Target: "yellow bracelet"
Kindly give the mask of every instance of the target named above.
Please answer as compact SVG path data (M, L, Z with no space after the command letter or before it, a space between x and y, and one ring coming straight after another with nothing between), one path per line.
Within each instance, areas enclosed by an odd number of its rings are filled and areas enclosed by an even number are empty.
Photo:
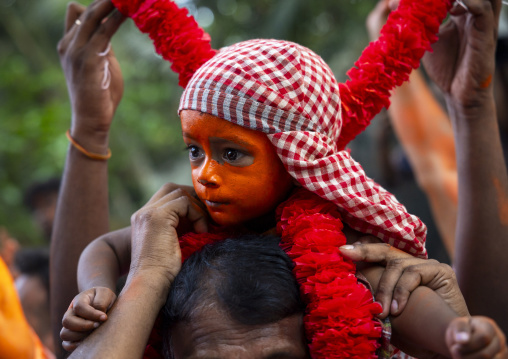
M66 135L71 144L83 154L87 157L94 160L104 160L102 161L108 160L111 156L112 154L110 149L108 147L108 153L105 155L100 154L92 153L88 151L80 145L72 138L70 134L70 130L67 130Z

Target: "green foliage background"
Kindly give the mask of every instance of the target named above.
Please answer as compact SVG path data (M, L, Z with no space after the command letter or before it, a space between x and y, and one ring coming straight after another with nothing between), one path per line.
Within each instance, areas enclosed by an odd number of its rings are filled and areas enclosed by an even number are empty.
M56 51L56 45L62 34L67 0L0 0L0 223L24 244L40 244L42 239L22 202L24 190L33 182L61 175L68 144L64 133L69 128L71 113L64 80ZM112 226L117 227L128 223L131 214L164 182L189 182L189 173L176 110L182 89L177 86L177 76L170 71L169 65L155 55L149 40L128 20L114 37L113 46L120 62L125 80L125 94L116 115L111 134L110 186ZM239 41L254 38L274 38L291 40L313 49L329 63L339 81L344 81L346 69L350 68L368 42L364 25L366 16L377 0L196 0L192 1L177 1L180 5L188 7L211 35L213 47L218 48ZM210 10L214 16L211 24Z

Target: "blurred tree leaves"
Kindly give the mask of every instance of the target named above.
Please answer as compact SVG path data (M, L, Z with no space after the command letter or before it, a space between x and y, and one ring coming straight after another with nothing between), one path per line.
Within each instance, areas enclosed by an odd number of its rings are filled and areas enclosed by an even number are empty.
M67 0L30 1L26 0L0 0L0 225L4 225L24 243L39 243L42 237L32 225L28 212L22 205L23 192L33 182L61 175L68 144L64 134L69 127L71 114L63 76L56 51L56 45L62 33ZM189 183L189 172L176 111L182 89L177 86L177 76L170 71L169 65L155 55L149 39L140 33L130 21L126 21L114 39L113 46L121 64L126 86L124 97L116 115L111 134L110 186L112 226L117 227L128 223L131 213L146 201L161 184L168 181ZM345 71L350 68L368 42L364 28L365 17L377 0L313 0L213 0L179 0L179 5L188 7L211 35L213 47L218 48L243 40L255 38L279 38L297 42L314 50L328 62L340 82L345 79Z

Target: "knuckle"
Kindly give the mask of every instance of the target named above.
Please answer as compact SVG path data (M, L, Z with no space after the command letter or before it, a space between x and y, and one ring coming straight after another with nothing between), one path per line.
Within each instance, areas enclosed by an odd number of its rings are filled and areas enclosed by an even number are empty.
M60 56L64 55L66 51L66 48L64 39L61 39L57 44L57 51Z
M403 267L404 261L406 261L402 258L395 258L388 261L388 262L386 266L387 269L397 269Z
M165 183L162 188L166 191L169 192L171 192L178 188L177 185L171 182L167 182L169 183Z
M187 197L187 195L185 191L181 188L177 188L172 191L176 196L181 197Z
M382 283L380 283L376 291L376 295L383 296L385 296L391 294L392 291L391 290L388 286Z
M87 10L85 13L84 21L89 21L94 18L96 14L96 10L95 7L97 6L96 3L96 1L88 6Z
M396 285L394 289L394 296L399 297L399 298L405 296L409 293L409 290L400 285Z
M142 208L133 214L131 218L131 222L133 223L150 221L154 216L155 212L155 210L151 208Z
M66 328L68 328L71 321L70 320L68 316L67 315L64 315L63 319L62 317L62 323L63 329Z
M419 273L420 271L420 267L419 269L418 265L412 265L405 268L404 272L411 274Z
M451 266L445 263L441 263L437 262L439 263L439 267L444 271L451 274L455 275L455 272Z
M365 235L360 238L358 242L361 244L370 244L379 243L379 239L376 237L372 235Z

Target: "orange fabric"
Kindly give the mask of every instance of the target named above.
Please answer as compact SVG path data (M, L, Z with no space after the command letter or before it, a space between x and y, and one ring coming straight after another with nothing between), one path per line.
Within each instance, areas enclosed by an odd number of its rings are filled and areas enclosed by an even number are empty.
M23 359L27 358L32 359L46 358L43 347L36 335L32 330L25 319L21 305L19 301L12 277L4 261L0 257L0 351L2 359Z

